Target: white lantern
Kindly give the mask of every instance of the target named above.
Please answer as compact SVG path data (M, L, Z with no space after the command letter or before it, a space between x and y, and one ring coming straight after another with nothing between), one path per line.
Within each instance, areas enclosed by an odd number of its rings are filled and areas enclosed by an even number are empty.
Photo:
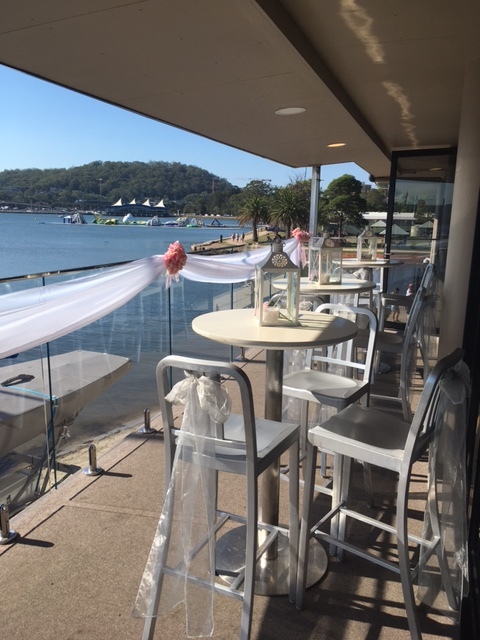
M256 266L255 281L255 315L260 326L273 326L298 325L300 284L301 270L293 263L288 255L283 250L283 244L280 238L276 238L271 247L271 252L265 261ZM264 291L264 283L270 278L277 278L286 279L286 288L273 296L269 300L265 300Z
M342 275L342 260L343 250L340 238L326 237L316 237L310 238L309 245L309 280L316 282L322 285L329 284L340 284Z
M374 234L371 230L367 230L360 234L357 238L357 261L365 260L369 260L373 261L377 259L377 249L379 242L379 240Z

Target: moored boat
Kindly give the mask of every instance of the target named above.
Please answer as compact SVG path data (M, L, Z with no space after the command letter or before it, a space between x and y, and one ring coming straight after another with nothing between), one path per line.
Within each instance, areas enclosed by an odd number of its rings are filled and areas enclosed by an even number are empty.
M55 430L72 423L82 408L92 401L109 388L129 370L131 363L130 358L92 351L78 350L51 357L48 364L47 359L39 359L0 367L0 454L5 454L46 431L46 421L51 423ZM52 398L49 394L47 383L50 375Z

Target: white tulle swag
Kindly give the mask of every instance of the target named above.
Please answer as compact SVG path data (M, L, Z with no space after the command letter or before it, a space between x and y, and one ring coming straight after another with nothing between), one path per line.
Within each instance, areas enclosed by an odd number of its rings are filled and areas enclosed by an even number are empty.
M54 340L79 329L103 317L126 303L159 277L168 275L165 255L156 255L119 266L104 268L99 272L72 280L7 294L0 297L0 359ZM174 250L173 275L199 282L222 283L236 283L254 279L256 263L265 258L270 250L269 246L263 249L236 254L215 256L198 256L190 254L184 263L180 251ZM300 244L295 238L285 243L285 250L296 264L300 264Z

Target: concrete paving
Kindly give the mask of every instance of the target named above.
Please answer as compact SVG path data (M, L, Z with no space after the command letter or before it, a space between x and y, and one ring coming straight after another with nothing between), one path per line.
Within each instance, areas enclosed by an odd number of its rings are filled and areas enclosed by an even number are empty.
M161 510L164 485L164 458L163 435L144 436L134 432L97 460L105 473L96 477L87 476L81 471L62 483L59 487L12 518L10 524L20 535L15 543L0 547L0 566L2 585L0 600L1 638L7 640L77 640L132 640L141 638L144 621L131 616L135 598ZM385 640L408 640L410 636L398 576L348 554L343 562L330 560L325 578L307 591L305 610L298 612L285 596L255 598L252 639ZM240 602L224 597L216 596L214 639L221 640L239 637ZM456 639L456 626L444 613L421 608L421 623L425 640ZM181 606L157 623L155 638L167 640L185 637L185 613ZM257 416L263 413L264 364L262 353L258 351L245 366L255 388ZM391 512L395 479L388 474L374 474L374 486L383 492L376 517L386 518ZM237 479L221 477L219 504L243 506L242 484ZM389 539L385 538L372 539L372 530L365 526L357 535L375 543L379 552L391 552ZM413 496L425 496L426 472L424 465L416 469ZM282 483L280 521L286 523L286 483ZM357 474L358 500L364 500L361 476ZM324 496L319 496L315 506L320 511L327 507ZM422 511L412 502L412 517L418 519Z

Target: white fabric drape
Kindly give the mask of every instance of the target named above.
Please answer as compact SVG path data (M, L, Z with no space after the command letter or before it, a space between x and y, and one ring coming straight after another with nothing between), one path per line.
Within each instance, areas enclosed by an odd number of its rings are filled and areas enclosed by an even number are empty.
M7 294L0 297L0 358L4 358L56 339L81 328L103 317L126 303L166 271L163 254L131 262L123 266L105 268L99 273L70 281ZM268 247L253 251L227 255L201 256L189 255L186 266L180 273L181 277L199 282L236 283L254 279L256 264L264 260L270 251ZM300 243L295 239L286 241L284 249L296 264L300 265Z
M196 377L186 373L186 378L175 385L165 399L173 404L183 404L185 408L171 475L157 529L138 592L134 610L134 616L149 617L166 614L181 602L185 602L187 630L187 637L208 637L213 634L214 624L215 545L214 538L216 499L216 477L214 468L216 423L224 423L230 414L231 402L229 395L220 383L204 376Z
M187 262L180 275L186 279L199 282L224 283L237 283L255 279L255 266L262 261L269 255L271 248L267 247L252 251L233 254L213 256L204 256L189 254ZM301 244L294 238L286 241L283 249L297 266L301 266Z
M53 340L79 329L101 318L130 300L165 271L165 264L161 256L155 256L130 263L124 266L108 268L100 273L79 278L75 280L8 294L0 297L0 359L14 354Z

